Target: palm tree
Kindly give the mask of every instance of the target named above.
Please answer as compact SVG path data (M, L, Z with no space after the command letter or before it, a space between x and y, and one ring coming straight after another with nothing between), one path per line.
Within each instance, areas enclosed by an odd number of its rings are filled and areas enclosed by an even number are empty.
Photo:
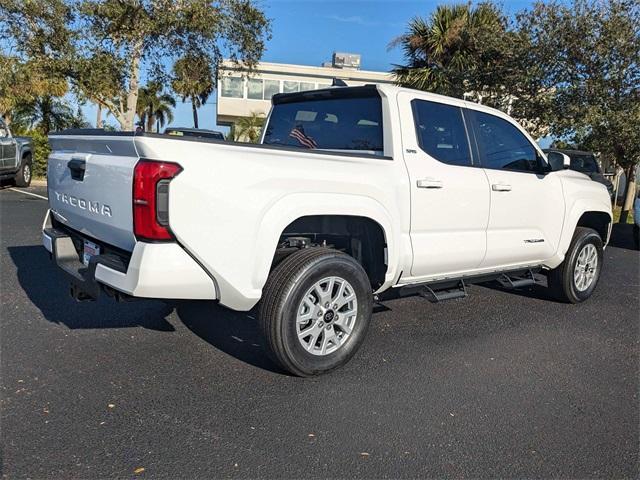
M172 108L176 107L176 100L170 95L162 92L162 88L160 84L153 82L139 89L138 101L136 110L140 121L140 125L147 131L152 132L154 123L156 124L156 131L159 132L162 126L173 121Z
M265 120L263 113L253 112L249 116L240 118L232 127L232 137L234 141L241 141L253 143L257 143L260 137L262 127Z
M12 122L16 124L16 128L21 127L27 129L36 128L47 136L51 131L62 130L69 128L84 128L88 126L88 122L84 118L79 105L75 112L68 102L61 98L47 95L37 97L32 101L19 106L14 110Z
M205 103L213 91L214 87L212 66L207 56L195 53L189 53L182 58L176 61L173 68L174 79L172 83L173 90L180 96L182 101L191 100L192 106L194 128L198 128L198 114L197 110Z
M499 10L492 4L482 3L473 8L470 4L446 5L439 5L428 20L418 17L410 21L407 33L397 38L390 44L390 48L401 46L407 61L406 65L396 65L393 71L397 83L414 88L459 97L476 85L469 85L469 81L480 64L497 61L498 43L505 40L504 34L506 29L505 21Z

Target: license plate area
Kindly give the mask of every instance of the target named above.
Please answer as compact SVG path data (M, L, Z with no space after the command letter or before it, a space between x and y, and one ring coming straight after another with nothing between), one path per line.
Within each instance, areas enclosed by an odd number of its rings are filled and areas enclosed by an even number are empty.
M83 252L82 259L85 266L88 266L90 260L92 256L100 255L100 246L94 243L87 240L83 240Z

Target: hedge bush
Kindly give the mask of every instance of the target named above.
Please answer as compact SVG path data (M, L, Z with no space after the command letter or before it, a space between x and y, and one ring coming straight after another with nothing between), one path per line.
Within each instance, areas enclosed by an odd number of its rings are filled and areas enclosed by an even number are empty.
M51 150L49 145L47 136L37 129L25 130L21 129L12 133L17 136L22 136L31 137L32 143L32 167L33 175L37 177L46 177L47 169L47 161Z
M33 147L33 172L35 176L39 176L46 177L47 169L47 162L51 149L46 135L37 130L33 130L28 134L32 137Z

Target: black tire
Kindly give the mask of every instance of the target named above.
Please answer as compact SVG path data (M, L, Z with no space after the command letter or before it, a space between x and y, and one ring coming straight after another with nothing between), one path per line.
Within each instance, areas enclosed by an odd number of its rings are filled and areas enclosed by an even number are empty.
M282 368L295 375L306 377L322 374L337 368L348 362L356 352L364 340L371 319L373 300L371 284L365 271L353 258L341 252L323 247L302 249L288 256L271 273L264 288L258 316L269 354ZM304 348L302 342L298 339L297 314L305 295L313 286L327 277L335 277L348 281L355 295L357 303L357 311L351 332L333 352L321 355L314 355ZM321 332L318 338L323 337L328 333ZM317 320L310 320L312 325ZM330 327L325 323L328 332ZM340 333L339 327L335 330Z
M28 154L23 157L19 170L16 172L15 181L15 185L19 187L27 187L30 185L32 177L32 159L31 154Z
M552 297L557 300L562 302L575 304L584 301L590 297L597 285L601 273L603 261L603 243L601 238L595 230L583 227L577 227L571 242L570 246L563 263L556 268L548 272L547 276L549 292ZM574 274L578 257L587 244L591 244L595 247L597 254L597 263L594 269L595 276L587 288L580 290L576 284Z

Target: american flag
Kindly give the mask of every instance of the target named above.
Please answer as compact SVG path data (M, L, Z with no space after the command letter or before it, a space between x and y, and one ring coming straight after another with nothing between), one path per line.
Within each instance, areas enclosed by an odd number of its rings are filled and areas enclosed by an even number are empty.
M293 128L289 134L289 136L295 139L302 145L310 149L317 149L317 144L314 139L308 136L304 133L303 125L300 125Z

